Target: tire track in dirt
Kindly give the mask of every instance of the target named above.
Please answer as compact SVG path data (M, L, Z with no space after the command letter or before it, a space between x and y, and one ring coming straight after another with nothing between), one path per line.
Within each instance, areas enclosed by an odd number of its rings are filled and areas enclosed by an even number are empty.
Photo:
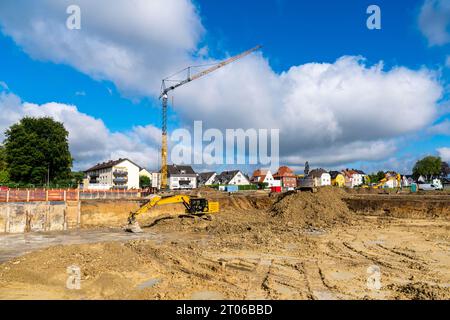
M245 297L246 300L256 300L254 299L264 300L271 299L271 294L270 287L268 284L268 278L270 274L273 260L265 261L267 260L260 259L260 261L249 277L249 282L248 280L247 287Z
M336 292L335 293L336 286L332 286L325 278L324 274L322 270L319 266L316 260L308 260L299 264L300 269L304 276L308 289L308 294L310 298L315 300L330 299L337 299Z
M382 260L377 256L372 255L374 254L369 254L357 249L347 242L343 242L342 245L344 246L349 250L357 254L374 263L387 268L390 269L399 269L398 267L394 266L388 262Z
M409 269L413 270L417 270L421 272L429 271L429 264L418 257L415 257L409 254L408 254L396 249L392 249L387 247L377 243L377 247L382 249L383 251L384 252L389 254L394 257L400 257L404 260L398 260L400 261L396 262L402 266L406 265Z

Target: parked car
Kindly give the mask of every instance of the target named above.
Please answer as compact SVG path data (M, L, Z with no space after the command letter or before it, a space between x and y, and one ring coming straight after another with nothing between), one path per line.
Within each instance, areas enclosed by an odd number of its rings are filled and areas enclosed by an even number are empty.
M433 185L435 184L418 184L418 189L421 190L426 191L439 190L442 188L438 188L440 187Z
M5 186L0 186L0 191L5 191L9 190L9 188Z

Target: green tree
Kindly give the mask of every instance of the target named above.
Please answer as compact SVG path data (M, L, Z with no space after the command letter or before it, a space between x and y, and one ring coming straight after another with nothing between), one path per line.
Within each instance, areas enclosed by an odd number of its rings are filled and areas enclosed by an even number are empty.
M66 179L70 178L72 159L69 149L68 140L68 132L62 123L56 121L49 117L41 118L37 118L25 117L18 123L11 126L5 133L6 137L5 142L6 158L9 174L12 181L22 183L45 184L49 176L49 182Z
M139 182L140 188L145 188L150 187L152 186L151 179L149 177L142 175L139 178Z
M382 171L378 171L377 173L373 173L370 175L369 176L371 183L377 183L381 180L385 178L385 173Z
M425 180L430 180L434 177L436 176L440 176L442 168L442 162L440 157L430 156L428 156L416 162L415 166L413 168L413 176L416 180L419 176L423 176L427 179Z
M0 171L2 171L7 170L6 153L5 147L1 145L0 146Z
M7 171L6 152L4 146L0 145L0 184L6 184L10 182L8 170Z

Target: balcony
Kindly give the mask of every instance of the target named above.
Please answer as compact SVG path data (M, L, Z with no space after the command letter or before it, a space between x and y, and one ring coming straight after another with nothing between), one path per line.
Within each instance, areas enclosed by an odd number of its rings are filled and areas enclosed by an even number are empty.
M112 180L114 181L112 182L121 184L123 183L127 183L128 179L127 177L117 177Z
M125 170L115 170L113 173L114 176L117 177L126 177L128 174L129 173Z

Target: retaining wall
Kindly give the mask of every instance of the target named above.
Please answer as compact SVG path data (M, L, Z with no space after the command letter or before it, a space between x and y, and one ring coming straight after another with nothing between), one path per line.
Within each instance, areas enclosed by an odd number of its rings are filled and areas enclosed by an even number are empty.
M20 233L38 231L54 231L67 229L66 214L67 204L64 202L37 202L35 203L6 203L0 204L0 233Z

